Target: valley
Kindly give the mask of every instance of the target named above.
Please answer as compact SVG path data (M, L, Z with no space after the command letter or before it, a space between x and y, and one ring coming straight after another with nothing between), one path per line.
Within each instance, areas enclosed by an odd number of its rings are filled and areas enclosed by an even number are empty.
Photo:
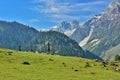
M63 0L20 0L16 0L10 1L0 0L0 80L120 80L120 0Z

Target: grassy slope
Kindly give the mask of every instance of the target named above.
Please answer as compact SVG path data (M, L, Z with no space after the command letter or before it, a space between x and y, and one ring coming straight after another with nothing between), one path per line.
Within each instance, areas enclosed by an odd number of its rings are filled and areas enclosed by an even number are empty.
M55 55L51 55L32 53L13 51L12 50L0 49L0 79L3 80L120 80L120 73L110 69L112 68L109 65L108 68L110 70L107 70L101 67L99 62L96 62L94 61L81 58L71 57L66 57ZM92 67L85 68L85 63L88 62L89 62L91 66ZM27 61L30 62L30 65L26 65L22 64L23 61ZM8 55L10 51L11 53L12 51L12 55ZM48 60L50 59L53 59L53 61ZM74 71L77 70L79 71ZM64 63L66 64L63 64Z

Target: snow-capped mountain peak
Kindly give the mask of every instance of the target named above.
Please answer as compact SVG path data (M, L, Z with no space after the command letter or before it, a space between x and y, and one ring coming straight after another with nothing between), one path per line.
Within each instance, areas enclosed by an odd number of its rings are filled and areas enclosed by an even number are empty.
M74 20L70 22L62 21L64 22L62 22L58 25L51 28L50 30L57 31L63 33L68 36L71 36L74 32L80 25L78 24L80 24L79 21L75 20Z

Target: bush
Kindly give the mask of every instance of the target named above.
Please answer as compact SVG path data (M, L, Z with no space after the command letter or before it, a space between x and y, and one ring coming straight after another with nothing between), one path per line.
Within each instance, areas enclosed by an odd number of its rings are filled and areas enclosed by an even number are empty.
M86 62L85 67L85 68L90 67L90 66L89 62Z
M116 61L120 60L120 56L118 55L115 56L115 61Z

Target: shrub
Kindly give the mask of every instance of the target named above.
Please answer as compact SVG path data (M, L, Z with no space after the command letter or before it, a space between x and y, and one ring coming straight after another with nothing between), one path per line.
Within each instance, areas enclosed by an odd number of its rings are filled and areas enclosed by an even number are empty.
M120 60L120 56L118 55L115 56L115 61L119 61Z
M90 67L91 67L88 61L87 63L86 61L85 68Z

